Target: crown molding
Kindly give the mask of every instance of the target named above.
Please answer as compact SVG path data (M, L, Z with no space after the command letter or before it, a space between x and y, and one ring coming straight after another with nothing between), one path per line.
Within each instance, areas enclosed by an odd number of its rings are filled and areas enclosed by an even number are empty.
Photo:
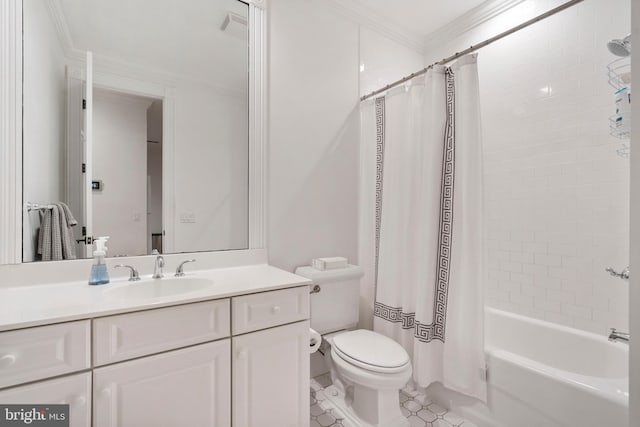
M392 40L397 42L418 53L423 54L425 47L423 38L420 34L410 31L403 27L389 22L389 20L383 16L373 13L352 0L322 0L320 3L329 7L344 17L359 24L377 32Z
M134 64L116 58L100 55L94 53L94 71L142 81L146 81L168 87L175 87L181 82L200 85L216 91L221 95L235 97L246 97L249 91L229 87L225 85L210 79L202 79L183 74L172 73L161 69ZM82 68L85 62L85 58L86 52L77 49L73 49L67 57L71 65Z
M421 54L425 54L428 48L436 44L455 38L476 27L488 21L527 0L489 0L474 8L424 37L401 26L390 23L386 17L374 13L353 0L323 0L322 4L326 5L345 17L409 48Z
M474 8L447 24L428 34L423 40L424 54L429 47L454 39L516 6L527 0L490 0Z
M68 57L73 50L73 45L71 35L59 0L47 0L46 2L48 11L51 19L54 23L59 41L62 46L64 51Z

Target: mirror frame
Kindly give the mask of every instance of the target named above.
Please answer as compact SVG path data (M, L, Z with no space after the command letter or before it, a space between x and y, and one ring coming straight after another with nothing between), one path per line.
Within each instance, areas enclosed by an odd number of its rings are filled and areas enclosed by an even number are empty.
M0 5L0 264L22 264L22 220L23 216L22 173L22 79L23 69L22 0L1 0ZM266 119L267 97L266 72L266 0L238 0L248 4L249 10L249 171L249 212L248 231L249 241L247 250L266 249Z

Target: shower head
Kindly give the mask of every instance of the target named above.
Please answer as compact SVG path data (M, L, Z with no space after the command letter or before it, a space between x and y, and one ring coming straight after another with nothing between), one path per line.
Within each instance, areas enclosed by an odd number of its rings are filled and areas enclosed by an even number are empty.
M607 47L611 53L617 56L621 57L625 57L631 55L631 35L627 35L624 39L613 39L607 43Z

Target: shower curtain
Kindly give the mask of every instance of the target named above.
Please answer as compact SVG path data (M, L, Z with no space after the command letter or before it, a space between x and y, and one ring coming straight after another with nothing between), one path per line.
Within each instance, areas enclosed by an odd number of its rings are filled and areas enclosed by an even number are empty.
M486 392L483 326L483 268L484 264L482 190L482 152L476 54L461 59L450 67L436 66L410 85L394 89L362 107L363 144L373 145L372 137L375 133L375 186L374 213L369 222L373 227L372 274L375 289L374 314L374 330L395 339L409 352L413 363L413 380L421 388L438 381L448 388L486 401Z

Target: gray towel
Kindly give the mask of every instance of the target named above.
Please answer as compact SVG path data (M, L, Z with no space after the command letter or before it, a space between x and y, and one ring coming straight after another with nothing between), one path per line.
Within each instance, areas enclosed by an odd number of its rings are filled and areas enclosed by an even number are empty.
M63 203L56 203L50 208L41 213L41 223L38 241L38 253L43 261L70 259L76 259L75 244L71 231L71 227L77 225L76 221L67 205Z
M40 211L40 225L38 241L38 249L37 253L41 256L41 260L46 261L51 260L51 238L52 216L52 209L45 209L44 211Z
M58 207L60 218L60 233L62 253L63 259L76 259L76 253L75 242L73 238L73 234L71 228L77 224L77 222L73 216L70 209L66 204L59 202L54 205Z
M65 203L59 202L55 204L57 204L61 210L63 210L66 217L66 223L67 227L72 227L78 224L72 213L69 207Z

